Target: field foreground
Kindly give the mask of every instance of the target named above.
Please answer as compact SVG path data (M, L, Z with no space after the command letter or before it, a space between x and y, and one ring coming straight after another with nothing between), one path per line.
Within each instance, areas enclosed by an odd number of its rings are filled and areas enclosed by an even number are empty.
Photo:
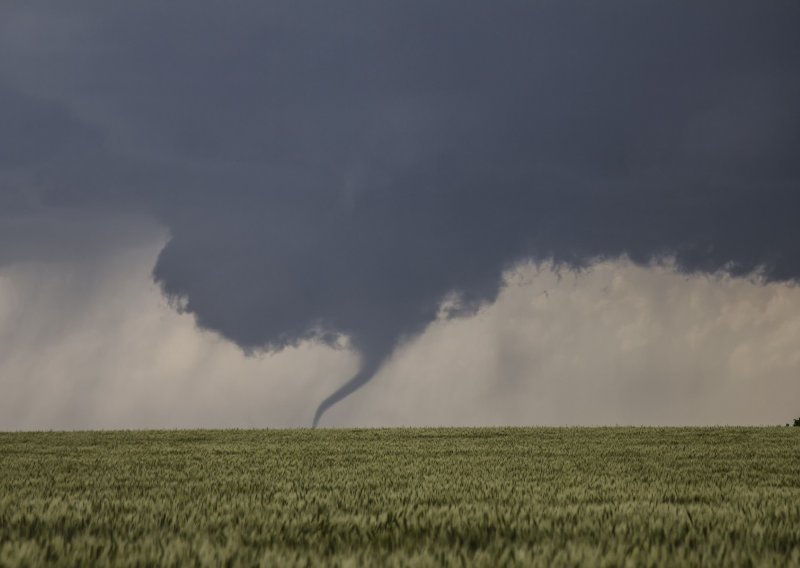
M0 433L0 566L35 565L232 565L363 564L594 565L800 565L800 428L563 428L513 429L440 429L251 431L167 431L51 433Z

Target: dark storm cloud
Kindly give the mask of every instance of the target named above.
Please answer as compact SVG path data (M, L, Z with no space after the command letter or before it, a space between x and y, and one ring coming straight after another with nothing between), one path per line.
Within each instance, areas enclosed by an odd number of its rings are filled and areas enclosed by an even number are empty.
M0 61L0 115L13 125L0 134L3 192L0 202L19 207L61 206L142 209L159 217L173 235L155 267L156 280L206 327L220 332L246 349L279 349L309 336L331 341L337 332L348 334L363 356L365 372L321 408L368 378L401 337L419 333L434 317L447 293L459 293L464 311L497 297L503 270L524 258L551 259L574 267L626 254L638 263L673 255L680 270L748 274L759 269L767 280L791 280L800 277L800 72L800 9L795 2L745 2L395 2L272 2L232 7L214 3L103 3L79 7L28 3L0 8L4 28ZM23 185L33 178L37 197L32 206Z

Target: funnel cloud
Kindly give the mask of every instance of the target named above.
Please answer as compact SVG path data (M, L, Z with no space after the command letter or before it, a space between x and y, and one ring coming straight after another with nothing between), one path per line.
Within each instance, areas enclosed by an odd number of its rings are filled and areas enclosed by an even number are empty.
M0 10L0 267L34 254L12 244L21 219L62 214L110 218L122 213L153 219L170 235L153 269L153 277L175 308L252 355L309 344L348 345L361 357L361 368L351 380L322 400L312 419L315 427L331 407L367 383L400 345L420 335L445 312L448 318L472 315L495 302L504 289L506 273L525 261L549 262L557 270L583 270L602 262L626 259L641 267L667 262L677 273L753 277L762 283L795 283L800 277L800 79L800 6L792 2L500 2L489 5L451 1L380 4L359 1L242 3L230 7L202 0L167 4L78 3L66 8L52 2L8 2Z

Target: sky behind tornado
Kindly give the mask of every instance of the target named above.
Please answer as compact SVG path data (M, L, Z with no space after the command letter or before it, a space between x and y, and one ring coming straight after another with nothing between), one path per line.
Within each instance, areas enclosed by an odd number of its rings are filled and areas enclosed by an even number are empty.
M0 309L0 331L5 339L0 372L8 413L0 428L170 425L169 415L180 425L307 425L320 417L330 425L444 423L679 423L783 421L800 398L800 365L792 348L800 338L800 33L800 5L791 1L630 2L240 2L7 2L0 6ZM218 350L215 376L196 363L198 346L213 336ZM131 330L165 340L184 330L167 355ZM246 375L264 391L234 390ZM437 415L431 401L460 401Z

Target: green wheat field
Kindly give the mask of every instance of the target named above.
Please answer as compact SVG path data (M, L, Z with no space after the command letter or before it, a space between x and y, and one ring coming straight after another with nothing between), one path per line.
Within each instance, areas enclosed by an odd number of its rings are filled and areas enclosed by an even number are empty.
M403 565L800 566L800 428L572 428L156 431L41 433L0 433L0 566L157 566Z

